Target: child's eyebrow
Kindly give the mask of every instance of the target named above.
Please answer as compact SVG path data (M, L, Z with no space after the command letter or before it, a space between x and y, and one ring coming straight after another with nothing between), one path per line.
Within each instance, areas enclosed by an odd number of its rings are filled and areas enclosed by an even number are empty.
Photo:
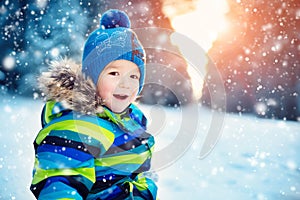
M108 65L107 70L119 70L119 68L115 66L109 66Z

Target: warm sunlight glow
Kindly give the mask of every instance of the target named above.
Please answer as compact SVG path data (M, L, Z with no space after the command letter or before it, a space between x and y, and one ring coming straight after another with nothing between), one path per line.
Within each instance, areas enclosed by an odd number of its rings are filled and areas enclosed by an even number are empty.
M226 0L199 0L196 6L196 9L191 12L186 12L188 13L182 15L174 16L171 20L172 25L175 30L176 31L189 37L196 42L206 51L208 51L212 44L217 38L218 34L225 30L227 26L225 15L228 11L228 6Z
M213 43L222 32L226 30L227 26L227 22L225 16L229 9L226 0L198 0L196 3L195 8L190 10L185 10L185 14L174 15L174 12L167 13L171 9L165 9L165 14L170 17L172 25L175 31L188 37L199 45L206 52L211 48ZM195 69L190 66L187 68L192 79L192 84L194 85L194 89L195 97L198 98L201 96L201 89L199 85L202 85L204 77L204 74L200 74L195 71ZM179 41L174 33L171 37L172 43L178 46L183 55L189 52L184 52L188 49ZM203 58L201 66L203 72L207 62L207 58ZM204 55L199 55L199 58L203 56Z

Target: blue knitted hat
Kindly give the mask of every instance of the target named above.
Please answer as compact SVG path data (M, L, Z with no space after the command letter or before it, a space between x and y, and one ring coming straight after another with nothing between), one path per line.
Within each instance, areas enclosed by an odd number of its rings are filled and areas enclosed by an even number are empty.
M83 52L82 63L82 72L87 76L91 78L95 85L97 85L98 79L99 76L105 67L112 61L124 59L135 63L139 67L141 78L140 76L139 94L142 89L144 83L145 73L145 54L144 50L135 33L130 28L130 22L129 18L126 13L116 9L112 9L105 12L102 16L100 20L100 28L92 32L89 36L85 43Z

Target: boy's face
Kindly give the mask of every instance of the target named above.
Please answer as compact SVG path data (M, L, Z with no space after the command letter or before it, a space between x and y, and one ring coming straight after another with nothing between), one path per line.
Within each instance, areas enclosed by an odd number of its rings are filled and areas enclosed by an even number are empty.
M125 110L135 99L138 93L139 87L140 72L138 67L135 63L125 60L116 60L107 65L101 73L98 80L97 87L97 91L100 96L104 101L104 105L114 112L119 113Z

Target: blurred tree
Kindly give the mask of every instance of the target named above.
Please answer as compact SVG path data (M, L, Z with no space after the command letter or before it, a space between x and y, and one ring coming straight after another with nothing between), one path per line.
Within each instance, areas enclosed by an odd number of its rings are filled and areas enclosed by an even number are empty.
M16 67L16 60L15 58L16 54L23 51L25 45L24 34L26 30L26 13L27 5L26 1L8 2L10 1L0 1L0 22L1 26L0 31L1 34L0 43L2 53L0 54L0 58L1 62L0 65L0 77L1 93L5 93L9 90L12 91L16 91L18 86L17 81L20 75L20 73Z
M25 0L18 3L6 1L2 7L4 15L1 19L1 23L5 23L1 30L3 36L1 41L5 53L1 55L2 57L2 64L0 69L3 73L5 78L1 82L11 93L22 95L32 95L37 89L36 77L40 72L46 68L49 61L60 56L69 56L78 61L80 60L81 54L80 50L85 39L84 34L87 28L87 18L82 10L80 3L76 1L43 1ZM14 62L14 67L7 69L7 65L10 65L10 62ZM7 58L13 59L13 61L7 62Z
M299 116L299 112L297 115L296 85L300 75L300 65L298 57L299 53L300 9L300 1L295 0L275 1L271 2L259 0L260 1L240 0L238 1L228 0L230 10L227 16L231 26L226 34L220 35L209 52L209 56L214 62L222 76L226 91L227 111L232 112L254 112L263 117L274 118L283 118L295 120ZM209 72L206 78L206 83L203 91L202 102L206 105L210 105L210 95L208 89L213 82L214 73Z

